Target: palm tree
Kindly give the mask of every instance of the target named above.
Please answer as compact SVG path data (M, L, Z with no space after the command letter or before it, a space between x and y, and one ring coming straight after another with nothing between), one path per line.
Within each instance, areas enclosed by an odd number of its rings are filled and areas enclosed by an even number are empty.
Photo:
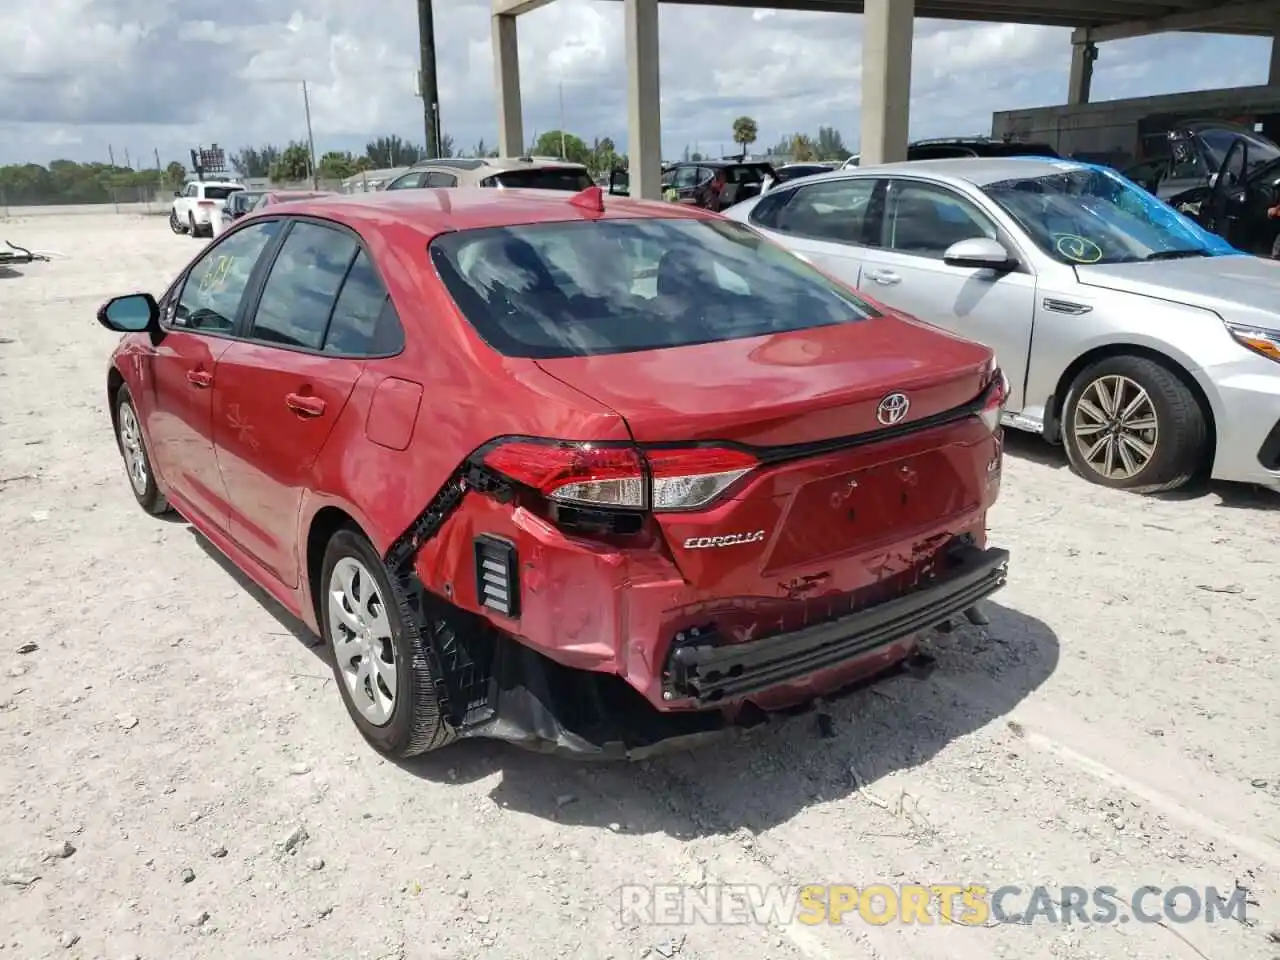
M745 159L747 147L758 139L758 127L756 122L753 118L746 116L741 116L733 121L733 141L740 145L742 155Z

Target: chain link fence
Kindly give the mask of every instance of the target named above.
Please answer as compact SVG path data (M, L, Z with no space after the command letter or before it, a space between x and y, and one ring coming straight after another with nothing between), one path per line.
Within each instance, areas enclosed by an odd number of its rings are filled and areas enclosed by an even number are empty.
M0 219L40 216L61 216L71 214L99 214L108 213L153 216L168 216L175 193L183 187L183 183L173 183L162 180L158 183L112 186L89 182L52 192L0 184ZM338 180L320 180L315 187L310 180L301 182L275 182L259 181L245 187L256 190L343 192L343 182Z

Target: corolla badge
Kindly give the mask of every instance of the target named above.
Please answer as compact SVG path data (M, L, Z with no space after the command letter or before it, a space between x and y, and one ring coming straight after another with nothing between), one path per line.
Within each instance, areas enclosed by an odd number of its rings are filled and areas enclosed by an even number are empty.
M695 537L686 539L683 544L685 549L701 549L726 547L760 542L765 539L765 530L756 530L758 531L707 537Z
M888 426L895 425L904 419L910 407L910 401L904 393L896 392L887 395L880 401L876 412L877 420L882 424Z

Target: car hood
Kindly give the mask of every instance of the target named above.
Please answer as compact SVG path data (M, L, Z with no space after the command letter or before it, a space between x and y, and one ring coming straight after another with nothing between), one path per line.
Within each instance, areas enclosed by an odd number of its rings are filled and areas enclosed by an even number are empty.
M1223 318L1276 326L1280 304L1280 262L1249 255L1237 255L1138 263L1123 263L1076 267L1077 279L1084 285L1176 302L1211 310Z

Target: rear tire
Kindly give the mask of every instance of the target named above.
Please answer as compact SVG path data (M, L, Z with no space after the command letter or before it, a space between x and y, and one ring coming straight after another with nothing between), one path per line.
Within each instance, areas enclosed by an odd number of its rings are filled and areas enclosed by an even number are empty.
M193 214L188 214L188 231L190 236L194 239L198 239L200 235Z
M1063 409L1062 436L1071 469L1089 481L1107 487L1145 493L1172 490L1187 484L1207 461L1209 433L1206 415L1195 395L1168 367L1145 357L1122 355L1103 359L1083 370L1071 384Z
M116 398L116 409L115 422L117 443L122 456L132 492L139 505L150 514L158 516L168 513L171 508L166 498L157 485L140 419L127 386L121 386Z
M454 732L441 713L441 704L431 666L416 637L402 593L388 575L382 560L367 539L355 529L345 528L334 534L327 546L321 570L319 601L323 634L332 656L335 680L347 710L360 733L380 753L400 760L440 748L454 739Z

